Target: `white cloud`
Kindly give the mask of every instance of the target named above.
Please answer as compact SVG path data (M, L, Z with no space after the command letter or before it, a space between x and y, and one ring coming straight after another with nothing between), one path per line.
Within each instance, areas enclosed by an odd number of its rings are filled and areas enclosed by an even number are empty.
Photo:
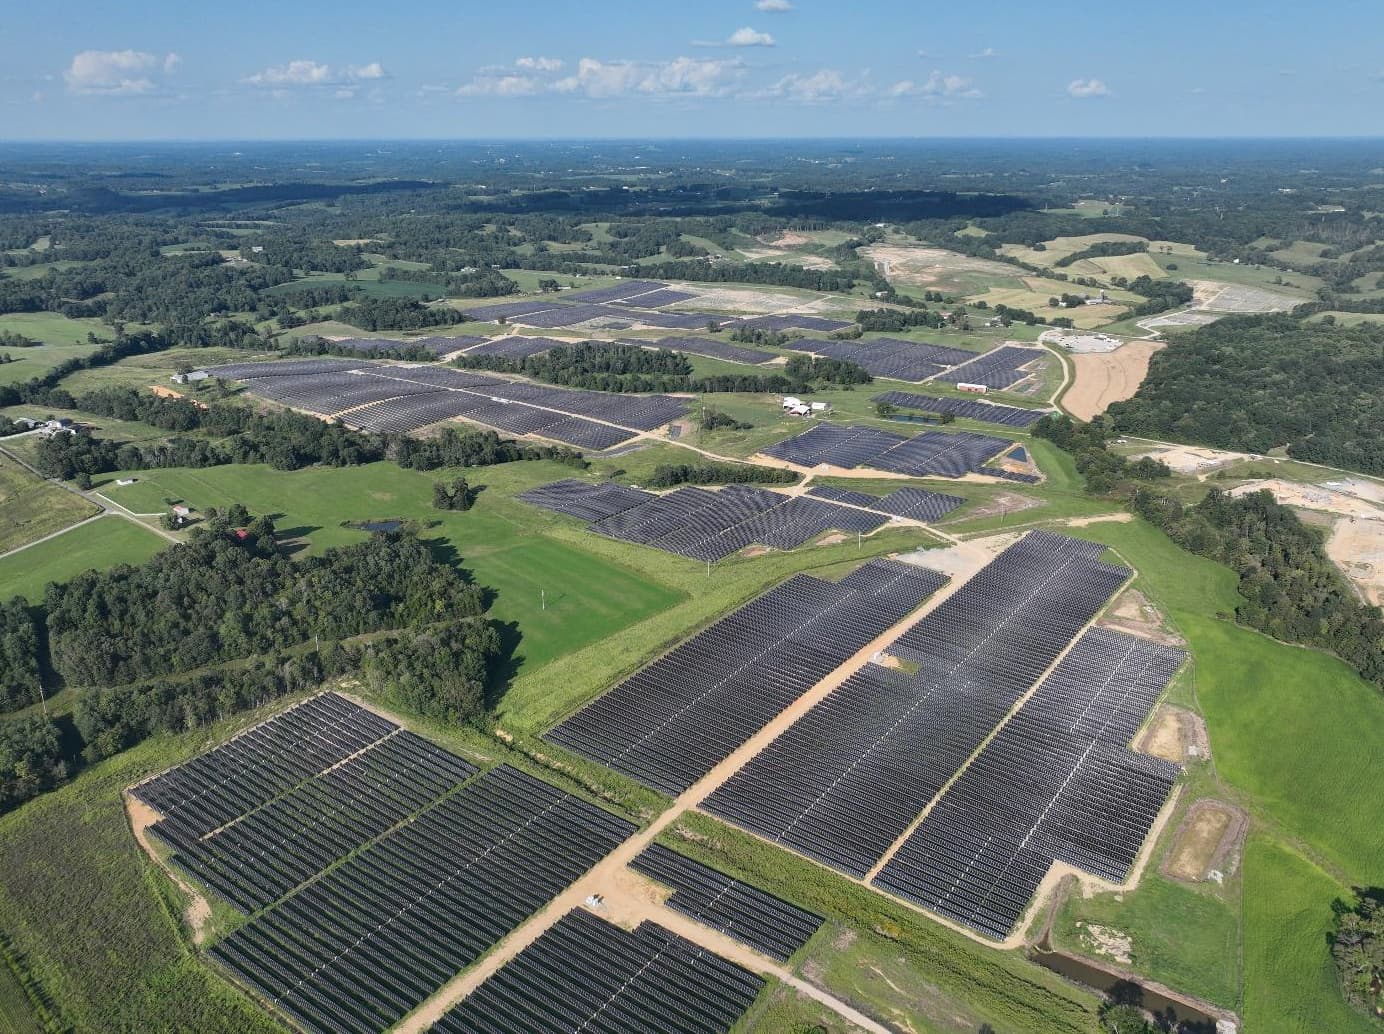
M177 55L171 53L162 58L148 52L127 49L119 51L88 50L76 54L63 75L70 92L87 95L128 96L148 95L159 92L159 76L171 74L182 60Z
M593 98L606 98L631 94L654 96L717 96L726 93L744 74L744 67L740 61L681 57L666 62L606 61L589 57L579 60L575 73L552 83L552 89L560 93L584 95Z
M770 34L758 31L750 27L743 27L734 31L725 41L726 45L737 47L771 47L775 45L775 40Z
M863 77L856 79L849 79L836 69L824 68L810 75L793 73L785 76L768 89L767 95L807 103L814 103L863 96L870 91Z
M1101 80L1094 78L1088 79L1076 79L1070 82L1066 89L1068 94L1075 98L1092 98L1109 96L1111 92L1107 84Z
M903 80L892 85L885 93L892 97L919 97L934 101L946 101L962 99L977 99L984 96L969 77L933 70L925 81L917 83L911 80Z
M341 69L334 69L328 64L308 59L297 59L280 66L272 66L246 77L242 81L248 85L278 89L334 87L349 89L355 83L385 79L390 76L381 63L377 61L362 65L349 65ZM337 89L336 95L341 97L341 89Z
M973 59L993 59L999 57L998 51L992 47L986 47L979 51L968 56Z
M538 56L533 57L520 57L514 62L517 68L548 73L560 71L565 64L561 59Z
M459 87L456 91L457 96L482 96L515 97L530 96L540 92L547 85L536 77L514 74L502 75L478 75L470 82Z
M756 9L762 12L773 13L783 13L793 10L793 6L790 0L758 0L755 4Z

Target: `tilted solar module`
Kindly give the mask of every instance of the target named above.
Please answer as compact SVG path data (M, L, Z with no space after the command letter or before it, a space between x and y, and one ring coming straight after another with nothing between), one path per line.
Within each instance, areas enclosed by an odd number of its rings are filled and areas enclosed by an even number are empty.
M608 1034L647 1034L652 1031L686 1034L726 1034L749 1008L765 984L763 979L646 919L630 932L582 910L570 911L430 1028L437 1034L565 1034L585 1032Z
M635 826L525 773L503 765L476 778L239 927L210 950L215 959L303 1029L322 1034L375 1034L391 1027L633 833Z
M876 884L988 935L1001 939L1013 929L1054 860L1060 860L1118 884L1124 880L1177 778L1177 767L1154 757L1132 753L1125 746L1184 659L1179 650L1104 628L1086 632L1012 719L996 735L881 870Z
M899 407L937 413L948 413L957 417L1007 426L1026 427L1047 415L1047 411L1024 408L976 400L924 395L898 391L891 391L874 396L873 401L890 404Z
M674 893L665 903L671 908L750 946L784 963L814 934L824 921L823 917L792 905L777 897L658 844L652 844L630 863L631 868L673 889Z
M765 593L679 645L551 730L545 738L665 793L678 794L699 779L787 705L919 605L946 580L936 572L890 561L873 561L866 565L873 577L835 584L799 574Z

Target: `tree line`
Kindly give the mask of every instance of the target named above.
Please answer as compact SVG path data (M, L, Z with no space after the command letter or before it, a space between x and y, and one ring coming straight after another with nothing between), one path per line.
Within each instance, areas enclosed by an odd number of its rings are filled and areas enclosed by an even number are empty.
M660 464L644 484L652 488L667 488L685 484L697 485L758 483L763 484L796 484L800 478L794 471L746 464L712 463L689 463L685 464Z

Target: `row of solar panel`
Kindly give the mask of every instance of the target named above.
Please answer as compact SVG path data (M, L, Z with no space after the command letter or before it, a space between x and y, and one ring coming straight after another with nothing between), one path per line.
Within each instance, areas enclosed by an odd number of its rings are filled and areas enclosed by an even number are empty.
M944 795L883 868L876 884L990 936L1002 938L1014 928L1053 862L1060 860L1115 883L1124 881L1176 779L1177 767L1125 748L1184 659L1179 650L1106 629L1089 630Z
M934 344L887 338L843 340L827 339L801 339L788 343L788 348L855 363L874 376L911 381L921 381L936 375L949 367L975 358L976 352Z
M634 826L513 768L500 767L476 778L246 923L211 949L214 957L304 1030L375 1034L394 1025L631 834Z
M866 875L1129 573L1100 563L1100 546L1034 531L1003 552L890 646L889 652L917 666L911 673L870 663L776 739L707 799L703 806L712 813L858 878Z
M866 426L816 423L807 431L763 449L765 454L802 467L814 467L822 464L847 469L863 466L913 476L959 477L978 468L1012 443L1005 439L969 431L949 432L929 431L910 437Z
M668 794L679 793L705 774L781 710L916 607L947 580L938 573L894 561L875 560L836 584L802 575L789 579L687 640L550 731L546 738Z
M1047 414L1043 411L969 399L925 395L899 391L891 391L874 396L872 401L890 404L898 407L942 414L983 422L1015 427L1027 427Z
M989 388L998 389L1008 388L1031 375L1024 369L1046 355L1045 350L1006 345L995 349L959 366L955 366L937 376L937 380L950 383L982 384Z

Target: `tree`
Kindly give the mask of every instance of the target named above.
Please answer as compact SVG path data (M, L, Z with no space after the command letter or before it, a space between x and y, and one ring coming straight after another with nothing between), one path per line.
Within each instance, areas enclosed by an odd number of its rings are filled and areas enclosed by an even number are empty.
M1154 1029L1148 1021L1144 1011L1136 1004L1120 1002L1110 1002L1100 1009L1100 1020L1103 1030L1113 1034L1152 1034Z
M1384 888L1357 889L1357 898L1353 905L1338 901L1335 906L1336 928L1332 936L1332 953L1344 993L1348 1001L1378 1017L1384 1017Z
M433 506L437 509L467 512L474 503L478 491L471 487L465 477L459 477L453 480L450 486L441 482L433 483Z
M543 278L538 281L538 287L541 293L555 293L560 291L561 287L558 281L552 278Z
M891 403L883 401L877 403L875 408L877 416L886 419L891 418L898 413L897 407Z

